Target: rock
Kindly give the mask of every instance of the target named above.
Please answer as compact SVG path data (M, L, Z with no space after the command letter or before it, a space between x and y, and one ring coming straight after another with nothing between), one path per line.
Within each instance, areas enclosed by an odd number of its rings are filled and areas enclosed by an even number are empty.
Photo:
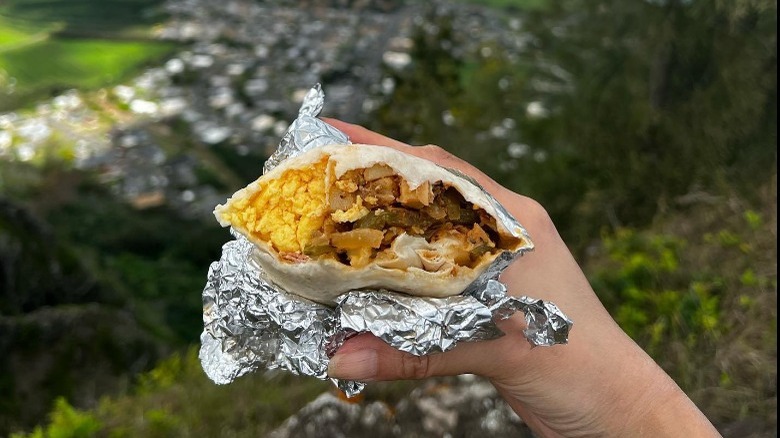
M366 401L354 403L330 393L323 394L287 420L268 436L272 438L313 437L358 437L369 436L373 438L418 437L472 437L476 436L495 437L534 437L530 430L499 396L494 387L488 382L474 376L461 376L456 378L431 379L422 384L399 402L392 406L380 400Z

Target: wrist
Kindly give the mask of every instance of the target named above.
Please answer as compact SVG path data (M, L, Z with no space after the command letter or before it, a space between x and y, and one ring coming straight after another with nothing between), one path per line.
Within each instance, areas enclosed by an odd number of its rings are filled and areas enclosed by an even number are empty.
M617 359L614 368L601 371L613 374L612 382L604 393L601 405L596 408L597 412L593 412L594 423L601 425L601 431L597 431L597 436L614 437L655 437L676 436L701 437L720 436L715 428L672 379L639 347L629 338L621 332L626 342L611 356ZM596 381L604 379L596 377Z
M652 437L675 436L698 437L719 437L720 435L711 423L675 382L656 364L648 357L647 371L643 375L645 380L639 390L636 385L628 391L636 391L639 395L628 412L621 414L621 418L630 419L623 424L620 436Z
M719 436L714 428L669 376L642 350L614 324L591 324L584 321L579 331L574 331L569 344L545 348L526 349L519 346L513 349L504 349L499 358L506 362L492 369L499 374L487 375L508 403L539 436L588 436L611 437L636 436L680 436L684 433L694 436Z

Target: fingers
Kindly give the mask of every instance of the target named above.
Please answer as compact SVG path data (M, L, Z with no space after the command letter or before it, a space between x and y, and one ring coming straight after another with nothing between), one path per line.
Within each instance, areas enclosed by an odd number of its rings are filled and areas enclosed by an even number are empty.
M329 377L350 380L367 381L414 380L437 376L468 374L479 374L486 362L485 346L481 345L465 343L448 352L423 356L417 356L397 350L371 334L361 334L347 341L330 361L328 371ZM475 349L484 351L480 354L475 353Z
M322 118L323 121L345 133L353 143L374 145L387 146L399 149L412 148L407 144L390 138L369 130L359 125L353 124L330 118Z
M497 322L497 326L506 335L493 340L472 342L462 341L453 349L447 352L422 356L417 356L397 350L368 332L348 339L331 359L328 368L328 377L350 380L367 381L414 380L437 376L451 376L463 374L475 374L492 379L502 380L517 373L517 368L532 349L524 336L525 318L520 314L516 314L509 319Z
M417 357L395 350L376 337L365 333L347 341L330 361L328 369L328 377L362 381L390 380L401 379L421 379L431 375L430 365L431 361L428 356Z

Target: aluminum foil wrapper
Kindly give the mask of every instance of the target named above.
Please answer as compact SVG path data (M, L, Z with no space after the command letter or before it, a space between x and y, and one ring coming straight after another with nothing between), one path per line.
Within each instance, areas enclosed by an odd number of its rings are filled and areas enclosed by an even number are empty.
M334 144L349 144L349 139L347 135L328 124L316 118L324 106L324 94L319 83L307 93L304 99L297 118L292 122L275 152L266 160L263 170L265 174L286 159L312 149L323 146Z
M521 310L527 323L525 339L536 347L566 343L572 323L554 304L531 298L510 296L498 277L511 262L525 251L505 252L475 281L461 295L444 298L428 298L414 297L385 290L356 290L343 295L334 308L309 301L278 288L265 278L265 274L254 258L255 246L236 231L232 233L235 239L223 245L221 259L211 264L203 294L204 331L201 336L200 360L207 375L217 384L226 384L247 373L262 369L267 370L281 369L300 375L326 379L329 359L348 338L358 333L369 332L398 349L418 356L448 351L460 342L496 339L504 334L495 324ZM324 106L324 94L318 84L307 95L296 119L292 122L275 153L264 164L265 173L286 159L313 148L331 144L346 144L350 141L345 134L316 118ZM499 220L509 229L527 237L526 231L501 205L494 201ZM364 383L332 380L348 397L358 394L364 387ZM454 170L459 177L471 179Z

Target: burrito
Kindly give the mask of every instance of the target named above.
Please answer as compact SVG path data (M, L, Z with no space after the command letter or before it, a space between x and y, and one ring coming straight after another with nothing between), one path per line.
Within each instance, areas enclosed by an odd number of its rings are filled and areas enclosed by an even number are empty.
M333 305L340 294L359 289L384 289L416 296L443 297L461 294L501 253L527 251L534 247L523 228L509 229L499 218L495 201L474 182L434 163L387 147L349 144L318 147L286 160L215 208L214 214L221 225L231 227L249 239L257 248L254 256L271 282L288 292L327 305Z

